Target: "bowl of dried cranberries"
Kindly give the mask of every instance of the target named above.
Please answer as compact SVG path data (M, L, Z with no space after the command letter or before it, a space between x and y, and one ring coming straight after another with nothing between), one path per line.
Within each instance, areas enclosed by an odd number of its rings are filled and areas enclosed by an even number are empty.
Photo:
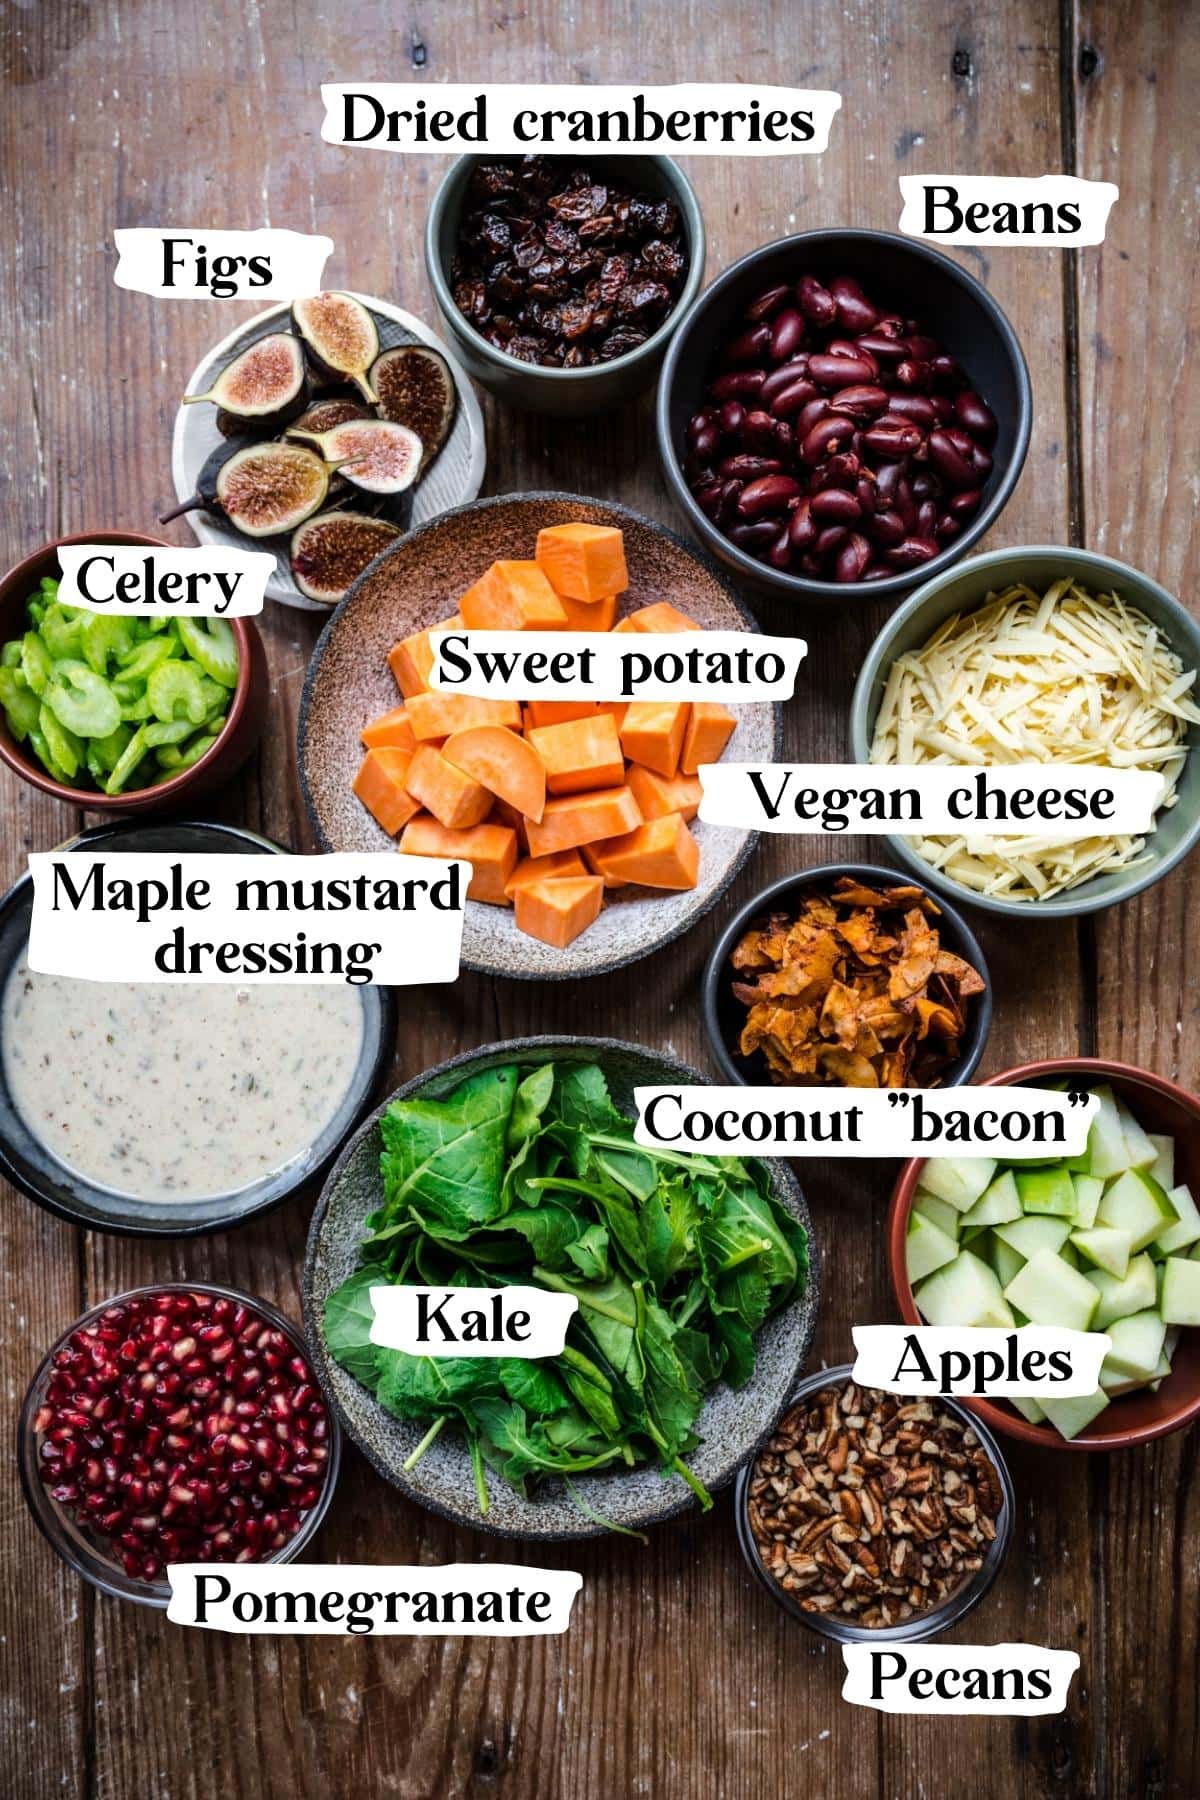
M341 1452L340 1428L324 1403L300 1330L269 1304L220 1286L171 1284L140 1288L113 1298L85 1313L47 1353L29 1386L17 1431L21 1482L36 1523L63 1560L104 1593L163 1608L170 1598L167 1567L184 1562L290 1561L307 1545L321 1523L335 1487Z

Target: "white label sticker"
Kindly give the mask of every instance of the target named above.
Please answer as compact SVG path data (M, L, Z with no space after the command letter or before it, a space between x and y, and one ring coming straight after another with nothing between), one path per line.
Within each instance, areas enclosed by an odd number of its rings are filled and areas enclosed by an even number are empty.
M1112 1343L1108 1335L1033 1324L1009 1331L1001 1328L888 1325L853 1327L852 1334L857 1354L852 1380L861 1385L904 1395L947 1395L987 1397L1042 1396L1065 1398L1088 1396L1097 1391L1100 1366Z
M1103 835L1134 835L1150 831L1165 788L1162 775L1144 770L1032 762L969 769L942 765L761 765L724 761L699 767L702 793L699 817L705 823L792 834L963 835L970 849L1010 837L1053 844Z
M789 700L794 695L797 671L808 650L804 640L730 631L630 634L497 631L440 631L429 634L435 656L430 683L436 690L470 697L518 700L712 700L729 703Z
M899 177L904 204L898 227L903 234L943 243L998 247L1076 247L1098 245L1104 241L1107 217L1120 192L1114 184L1064 175L1045 175L1034 178L928 174Z
M540 1358L562 1353L567 1326L578 1307L577 1297L520 1285L498 1289L381 1285L370 1288L374 1314L369 1336L372 1343L418 1356Z
M466 862L387 853L263 857L240 854L79 852L30 854L34 899L29 941L29 967L40 973L101 981L363 984L405 985L454 981L458 976L464 901L471 868Z
M113 276L116 286L158 298L186 299L241 298L287 301L319 292L324 266L334 247L332 238L277 228L245 230L157 227L118 228L114 234L119 259Z
M1055 1156L1081 1155L1100 1102L1096 1095L1032 1087L959 1087L941 1090L805 1089L709 1085L641 1086L634 1091L638 1112L634 1141L645 1146L701 1155L750 1155L772 1151L790 1156L909 1157L951 1152L957 1159L985 1160L995 1151L1008 1160L1045 1160L1048 1151Z
M1078 1653L1017 1642L991 1645L965 1644L943 1645L926 1644L874 1646L868 1643L846 1644L842 1649L846 1672L841 1698L851 1703L888 1713L1044 1715L1062 1712L1066 1707L1071 1679L1081 1663Z
M61 546L58 553L61 574L58 595L60 603L104 613L143 617L162 615L245 617L261 613L267 582L277 563L272 553L219 546L173 547L119 546L96 543Z
M166 1615L172 1623L237 1634L459 1636L525 1637L560 1634L568 1628L573 1601L582 1587L582 1575L572 1571L496 1563L403 1566L339 1564L186 1563L167 1566L171 1595Z
M584 156L589 148L613 155L653 152L757 156L824 152L841 96L833 91L722 83L659 86L494 84L444 84L430 88L411 83L323 83L320 93L326 110L321 138L334 145L364 145L397 152L438 151L517 155L539 150Z

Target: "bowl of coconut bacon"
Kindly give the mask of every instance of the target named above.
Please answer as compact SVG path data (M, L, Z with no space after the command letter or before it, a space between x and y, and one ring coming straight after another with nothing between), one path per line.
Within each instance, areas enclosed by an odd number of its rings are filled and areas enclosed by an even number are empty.
M60 977L29 969L28 944L33 895L31 878L25 875L0 903L0 1168L22 1192L51 1211L91 1228L136 1235L188 1235L220 1230L266 1211L324 1172L365 1109L391 1054L396 1027L391 992L373 985L242 982L120 983ZM281 847L248 831L222 824L125 822L91 829L63 847L69 851L277 854Z
M1145 770L1163 778L1152 830L1136 836L1055 837L1052 824L1021 837L889 837L893 853L915 874L954 900L1012 917L1072 917L1105 909L1148 888L1175 867L1200 840L1200 713L1195 686L1200 665L1200 626L1157 581L1107 556L1074 548L1042 546L1005 549L974 558L923 585L887 622L868 654L854 692L851 721L853 756L859 764L961 766L965 771L1022 762L1054 763L1067 775L1071 766Z

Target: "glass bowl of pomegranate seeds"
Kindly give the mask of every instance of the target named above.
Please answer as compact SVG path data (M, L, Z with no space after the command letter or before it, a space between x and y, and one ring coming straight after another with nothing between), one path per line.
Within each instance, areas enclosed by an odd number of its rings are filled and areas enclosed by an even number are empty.
M341 1450L340 1427L325 1405L300 1330L267 1303L221 1286L169 1284L134 1289L90 1310L50 1349L30 1384L18 1426L18 1458L23 1489L37 1525L70 1566L105 1593L160 1608L168 1603L167 1565L174 1562L289 1561L304 1549L321 1523L336 1484Z
M804 601L897 597L957 559L996 521L1020 475L1030 439L1033 399L1025 359L1013 328L990 293L961 266L925 243L886 232L840 228L803 233L759 248L727 269L692 306L669 345L657 394L658 447L668 485L695 534L741 583L759 592Z

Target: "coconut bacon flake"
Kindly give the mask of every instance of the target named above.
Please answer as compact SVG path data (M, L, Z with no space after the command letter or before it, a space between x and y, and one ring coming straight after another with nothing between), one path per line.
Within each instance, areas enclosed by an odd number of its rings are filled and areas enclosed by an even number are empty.
M1171 807L1187 754L1187 726L1200 724L1200 711L1190 696L1197 679L1146 616L1114 594L1094 595L1069 577L1053 583L1042 596L1020 583L991 596L978 610L946 619L921 649L897 657L888 675L870 753L871 763L983 766L1029 761L1145 769L1163 776L1162 808ZM915 851L944 874L979 893L1018 900L1048 899L1094 877L1148 861L1144 836L1110 835L1065 842L1048 835L986 841L968 836L911 839Z

